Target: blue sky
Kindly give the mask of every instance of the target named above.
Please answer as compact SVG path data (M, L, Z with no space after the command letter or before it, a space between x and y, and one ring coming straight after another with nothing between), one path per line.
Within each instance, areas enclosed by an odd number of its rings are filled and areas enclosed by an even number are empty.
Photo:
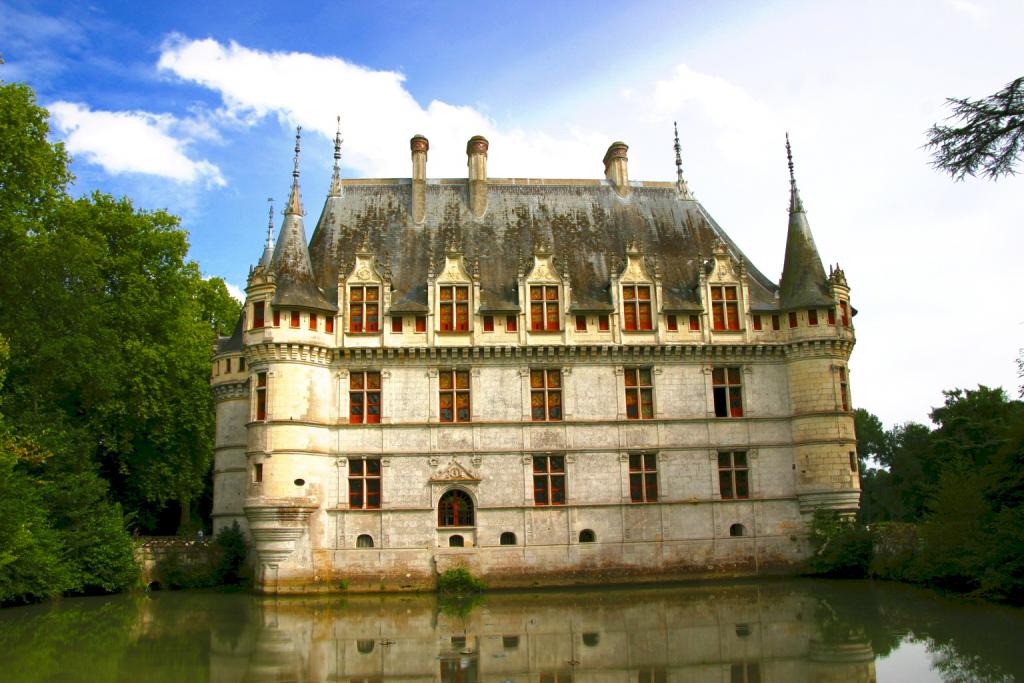
M409 176L408 137L419 132L431 138L429 177L464 176L466 139L479 132L490 139L490 176L601 177L603 152L613 139L629 142L632 179L665 180L674 178L671 125L679 120L687 180L695 194L761 270L775 279L782 270L788 189L782 134L793 136L798 179L822 259L841 263L851 283L860 340L851 363L854 401L891 423L924 418L946 388L983 384L1017 388L1014 359L1024 342L1024 309L1019 296L1021 178L955 183L929 168L923 131L946 115L944 97L988 95L1022 73L1018 28L1024 18L1022 3L973 0L837 3L793 2L329 3L67 3L0 0L0 79L30 83L53 115L54 138L64 140L75 159L76 192L102 190L181 215L202 270L243 288L248 267L260 254L268 196L282 206L289 188L293 126L303 125L302 190L311 231L329 182L335 115L342 115L343 174L348 177Z

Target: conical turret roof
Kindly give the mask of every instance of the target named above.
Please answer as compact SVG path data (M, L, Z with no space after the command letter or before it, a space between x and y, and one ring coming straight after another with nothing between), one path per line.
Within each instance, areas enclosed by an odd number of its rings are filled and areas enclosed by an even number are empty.
M835 303L830 293L824 269L812 235L795 179L791 151L787 134L786 143L790 174L791 189L788 231L780 295L780 304L783 309L811 308L821 306L831 306Z

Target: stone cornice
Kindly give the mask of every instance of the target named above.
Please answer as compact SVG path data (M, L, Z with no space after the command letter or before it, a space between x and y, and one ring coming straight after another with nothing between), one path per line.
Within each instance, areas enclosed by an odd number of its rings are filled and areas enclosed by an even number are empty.
M337 352L333 349L325 346L306 343L266 342L245 346L245 355L250 366L257 363L278 362L296 362L327 366L334 360Z
M244 381L238 381L215 384L210 387L214 397L215 402L220 402L230 400L235 400L247 398L249 394L249 387L248 379Z

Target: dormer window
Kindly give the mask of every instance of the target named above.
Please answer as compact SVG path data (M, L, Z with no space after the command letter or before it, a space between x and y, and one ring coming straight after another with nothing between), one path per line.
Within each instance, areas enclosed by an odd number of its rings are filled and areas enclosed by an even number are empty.
M376 286L352 286L349 290L349 310L350 332L379 332L379 310L380 288Z
M737 286L711 286L711 292L713 327L714 331L736 331L740 330L739 317L738 297Z
M559 286L547 286L530 286L530 303L531 331L559 331Z
M258 302L254 302L253 307L253 329L263 328L265 324L265 302L260 301Z
M623 285L623 307L624 329L629 330L651 330L653 326L651 299L651 287L646 285Z
M467 331L469 327L469 286L440 286L440 331Z

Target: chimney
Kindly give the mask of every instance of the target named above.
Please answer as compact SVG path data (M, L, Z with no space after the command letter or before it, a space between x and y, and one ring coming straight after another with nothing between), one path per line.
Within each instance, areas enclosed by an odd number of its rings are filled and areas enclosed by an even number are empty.
M412 162L412 207L414 222L419 225L425 221L425 195L427 154L429 147L429 142L423 135L417 134L411 138L410 143Z
M612 184L618 194L622 197L628 196L630 192L628 173L628 160L627 156L628 146L624 142L616 141L610 145L604 157L605 176Z
M469 191L469 200L471 210L475 218L482 218L487 208L487 180L486 165L489 142L482 136L477 135L470 138L467 144Z

